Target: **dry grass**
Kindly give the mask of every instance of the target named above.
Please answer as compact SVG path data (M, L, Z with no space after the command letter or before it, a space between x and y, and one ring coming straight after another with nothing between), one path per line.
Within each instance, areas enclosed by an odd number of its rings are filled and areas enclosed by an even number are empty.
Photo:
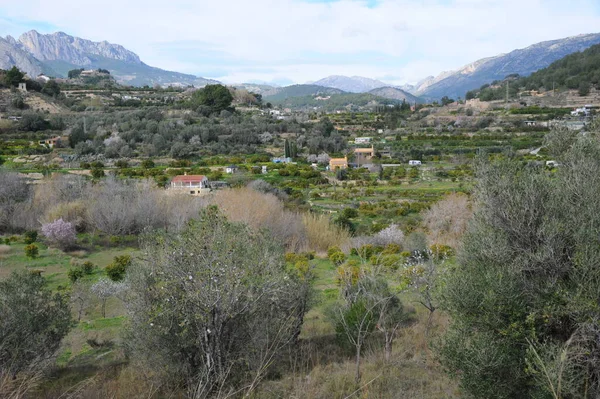
M306 230L306 234L309 248L318 252L326 252L329 247L336 246L344 247L350 242L350 235L347 230L333 224L326 215L308 213L303 215L302 219Z
M0 245L0 255L6 255L10 253L11 251L11 247L8 245Z
M255 229L267 229L272 235L286 245L287 250L294 252L303 250L306 245L306 233L300 215L285 209L283 204L275 195L258 192L249 188L239 188L219 191L212 197L213 203L219 206L229 220L243 222Z
M354 379L355 366L354 360L350 354L340 358L340 351L332 346L332 342L321 339L311 340L311 344L305 345L311 353L302 353L298 356L303 359L295 371L285 374L284 378L265 382L254 395L254 398L334 399L357 398L396 398L400 399L417 398L427 399L432 398L455 398L460 397L456 383L450 380L436 361L428 343L446 329L447 319L440 313L434 315L428 338L426 334L428 313L420 311L416 323L401 330L394 344L394 350L390 362L385 363L380 341L376 337L370 342L362 360L361 372L362 376L361 383L356 385Z

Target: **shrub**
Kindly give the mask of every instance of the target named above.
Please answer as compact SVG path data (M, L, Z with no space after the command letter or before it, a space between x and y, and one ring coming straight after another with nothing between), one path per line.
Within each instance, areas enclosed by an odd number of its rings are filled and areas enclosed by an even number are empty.
M150 169L155 167L155 163L150 159L147 159L143 161L142 160L141 167L144 169Z
M339 246L333 246L328 248L327 253L328 257L329 257L333 254L339 252L343 252L340 248Z
M105 177L105 173L103 169L97 168L95 168L91 170L91 176L95 179L99 179Z
M83 277L84 276L84 272L82 268L80 267L75 267L68 270L68 277L71 282L74 283L79 279Z
M83 263L81 267L84 273L84 274L89 275L93 274L94 270L96 267L92 262L88 261L87 261Z
M346 259L346 255L342 252L336 252L329 255L329 260L335 264L336 265L340 265L344 263Z
M29 244L24 248L25 254L27 257L33 259L39 256L39 247L34 244Z
M24 240L23 240L25 244L32 244L35 242L36 242L38 236L38 232L34 230L30 231L28 231L24 233Z
M61 218L53 222L42 225L42 233L52 246L54 245L63 250L73 247L76 241L76 233L75 228L72 223L66 222Z
M132 260L130 255L121 255L114 258L112 263L108 265L105 269L107 276L113 281L119 281L123 279L130 265Z
M354 208L346 208L342 211L342 215L346 218L354 218L358 216L358 210Z
M396 244L389 244L387 245L386 245L382 253L383 254L387 255L396 254L400 253L401 249L402 249L400 245Z

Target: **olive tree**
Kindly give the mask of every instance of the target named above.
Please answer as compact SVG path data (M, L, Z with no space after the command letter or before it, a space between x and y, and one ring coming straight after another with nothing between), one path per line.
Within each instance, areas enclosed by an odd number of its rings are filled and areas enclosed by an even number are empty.
M46 360L52 357L58 348L62 339L68 332L71 326L71 315L68 300L59 294L54 294L47 288L45 280L40 274L27 272L14 273L8 278L0 282L0 373L15 376L22 371L31 370L31 364L44 364Z
M600 393L600 344L598 332L600 285L600 204L597 199L600 195L600 143L593 133L571 139L571 146L553 145L552 150L561 165L554 174L540 167L507 160L494 163L481 162L477 169L478 184L475 193L475 212L465 237L458 265L448 276L442 305L450 314L452 321L441 349L441 359L444 365L459 378L464 390L473 397L498 398L531 397L598 397ZM554 134L553 139L566 133L562 131Z
M286 269L282 248L267 235L250 229L244 224L229 221L212 206L201 212L199 219L191 222L179 234L161 233L148 233L141 238L142 258L134 262L128 273L130 288L127 304L131 320L128 344L132 357L142 365L163 373L166 380L172 383L185 384L192 397L207 397L217 390L239 389L251 391L262 377L278 352L294 341L299 319L305 315L298 302L304 291L297 275Z

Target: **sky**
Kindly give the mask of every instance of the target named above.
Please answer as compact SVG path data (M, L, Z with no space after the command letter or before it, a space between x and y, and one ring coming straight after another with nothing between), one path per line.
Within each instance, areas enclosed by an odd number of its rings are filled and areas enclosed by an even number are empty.
M105 0L94 2L75 0L0 0L0 36L16 36L33 29L41 33L63 32L90 40L117 43L138 54L144 63L161 68L219 80L226 83L259 82L280 84L305 83L331 75L365 76L394 84L414 83L428 76L459 68L471 62L543 41L600 31L600 0L250 0Z

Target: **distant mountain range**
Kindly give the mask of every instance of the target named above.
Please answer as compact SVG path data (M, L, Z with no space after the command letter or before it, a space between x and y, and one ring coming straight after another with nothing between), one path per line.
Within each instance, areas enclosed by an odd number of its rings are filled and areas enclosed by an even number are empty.
M600 42L600 33L581 35L555 40L538 43L523 49L515 50L509 53L482 59L467 65L455 71L445 72L435 77L428 77L412 88L411 93L429 99L438 99L444 96L456 98L459 96L464 98L467 91L479 88L484 84L503 79L507 76L513 74L518 74L522 76L527 76L536 71L546 67L558 60L570 54L582 51Z
M334 88L351 93L365 93L378 88L390 86L389 84L373 79L358 76L346 77L348 76L332 75L312 83L314 85Z
M418 103L422 103L423 100L399 88L395 87L391 87L382 87L371 90L367 92L376 96L399 101L405 101L411 104Z
M36 76L42 73L57 77L66 77L69 70L80 68L91 69L103 68L109 70L118 83L137 86L158 84L163 85L179 85L184 86L193 85L199 87L216 81L181 73L164 70L147 65L140 60L139 56L120 45L104 42L95 42L68 35L62 32L50 34L41 34L33 30L21 35L18 40L8 35L5 39L0 38L0 68L8 69L15 65L32 76Z

